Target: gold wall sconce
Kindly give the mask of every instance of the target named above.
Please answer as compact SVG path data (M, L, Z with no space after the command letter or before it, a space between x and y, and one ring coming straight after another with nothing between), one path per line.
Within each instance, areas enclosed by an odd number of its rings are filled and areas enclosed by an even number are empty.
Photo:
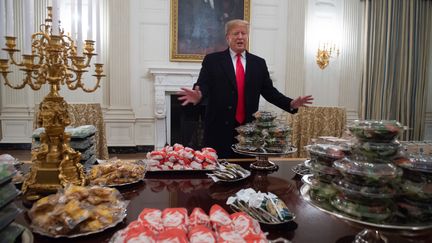
M338 47L337 49L335 44L332 45L330 44L324 44L322 47L320 46L317 51L316 62L320 69L324 69L329 65L330 59L331 58L335 58L339 56L340 52L339 48Z

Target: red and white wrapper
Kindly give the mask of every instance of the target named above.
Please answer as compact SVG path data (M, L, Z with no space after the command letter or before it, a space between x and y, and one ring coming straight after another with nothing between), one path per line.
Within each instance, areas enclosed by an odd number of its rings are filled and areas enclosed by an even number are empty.
M184 165L177 163L173 165L173 170L183 170L184 169Z
M243 212L237 212L232 214L231 213L230 217L232 220L233 229L243 237L245 237L249 234L259 235L262 232L259 223L255 220L250 217L250 216Z
M203 152L212 153L216 154L216 150L214 148L208 147L204 147L206 148L202 148L201 151Z
M190 167L195 170L199 170L203 169L203 167L201 162L193 161L190 163Z
M215 157L210 154L205 154L205 160L207 163L216 164L217 160L217 156Z
M161 164L165 166L172 167L173 167L174 163L174 162L167 160L162 163Z
M203 169L212 170L214 170L216 168L216 164L212 163L204 162L203 164L202 162L203 168Z
M205 156L203 152L199 151L195 151L194 157L193 160L199 163L203 163L201 162L205 161Z
M189 234L188 232L189 242L192 243L216 243L216 237L214 232L210 229L202 225L198 225L190 229Z
M149 167L153 167L158 166L161 164L160 160L151 159L147 159L146 162Z
M188 165L190 165L191 161L190 159L184 157L180 157L178 160L178 163L185 166Z
M211 223L213 228L214 228L217 232L219 228L223 226L228 226L232 228L231 223L233 222L232 221L229 214L227 213L225 209L223 209L220 205L216 204L214 204L210 209L210 215L209 213Z
M172 168L172 164L171 166L164 164L160 166L161 170L172 170L173 166Z
M162 151L154 151L147 153L147 159L157 160L160 161L166 157L166 153Z
M218 157L215 149L208 147L204 148L200 151L196 151L189 147L185 147L182 145L177 143L172 146L166 146L160 150L147 153L147 160L152 160L155 162L147 162L150 168L149 169L150 171L167 170L198 170L207 169L211 170L216 168L217 160Z
M176 151L170 151L172 152L168 152L166 157L168 161L173 163L177 162L180 156L179 155Z
M233 230L232 227L228 226L223 226L219 228L219 229L217 241L219 243L246 243L247 241L243 239L243 237L238 233Z
M192 160L194 156L195 151L192 148L186 147L180 152L180 155L184 158L188 158L186 159Z
M263 234L265 233L262 233L257 235L251 234L249 234L244 237L245 241L249 243L268 243L269 241L267 240L265 235Z
M168 146L164 146L166 147L162 148L161 152L162 151L167 153L170 152L174 150L172 146L166 145Z
M172 228L173 229L168 229L160 233L157 237L157 243L188 243L188 239L186 233L180 229Z
M141 242L150 243L156 243L156 236L150 230L146 229L142 231L129 231L125 237L124 239L124 243L143 243Z
M212 161L216 162L218 157L215 149L207 147L201 150L204 154L208 155L208 159Z
M189 217L189 227L192 228L199 225L206 226L204 227L210 228L210 218L201 208L195 207Z
M135 220L130 223L126 228L116 233L112 241L110 242L117 243L127 243L144 242L155 243L156 241L155 235L149 229L145 228L141 222L137 220Z
M140 214L138 217L138 221L140 221L142 225L150 230L154 233L156 234L164 230L164 229L162 221L162 213L160 209L145 208Z
M163 210L162 215L162 222L165 229L172 229L174 228L184 230L182 231L187 232L187 227L189 223L189 219L188 214L186 208L167 208Z
M183 150L184 148L184 146L180 144L177 143L173 145L173 150L177 152Z
M161 166L159 165L155 165L157 166L151 166L149 167L149 171L158 171L162 170Z

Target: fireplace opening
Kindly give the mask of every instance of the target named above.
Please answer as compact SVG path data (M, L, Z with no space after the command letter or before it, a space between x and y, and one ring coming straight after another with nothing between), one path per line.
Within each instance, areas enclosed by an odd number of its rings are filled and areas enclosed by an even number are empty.
M170 95L170 102L171 108L170 115L171 119L170 124L171 135L170 137L171 145L178 143L184 146L190 147L196 150L204 147L203 140L204 124L205 106L201 105L192 105L182 106L180 101L178 99L179 95Z

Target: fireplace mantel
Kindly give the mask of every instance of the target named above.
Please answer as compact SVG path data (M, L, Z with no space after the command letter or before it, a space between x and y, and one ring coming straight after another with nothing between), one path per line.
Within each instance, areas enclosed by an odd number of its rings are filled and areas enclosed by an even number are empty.
M164 147L166 143L170 143L170 103L170 95L174 94L183 87L191 88L196 81L198 77L200 69L199 65L194 67L177 67L173 68L169 67L159 67L149 68L149 73L154 76L154 96L155 98L154 103L155 125L155 149L160 149Z

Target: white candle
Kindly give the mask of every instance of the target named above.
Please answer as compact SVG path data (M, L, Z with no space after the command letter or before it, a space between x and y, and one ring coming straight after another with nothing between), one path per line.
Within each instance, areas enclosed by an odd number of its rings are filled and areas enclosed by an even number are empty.
M79 0L77 1L78 5L77 28L77 55L80 56L81 56L83 48L82 28L82 23L81 19L82 15L82 0Z
M6 3L6 25L7 23L6 30L6 35L9 36L13 36L14 34L14 20L13 0L7 0Z
M52 35L59 35L59 15L60 13L58 0L52 0Z
M24 14L24 19L23 17L24 25L24 37L23 39L24 43L24 47L23 54L32 54L31 44L31 36L34 32L33 28L34 22L34 1L32 0L25 0L24 2L23 0Z
M93 16L92 11L93 13L92 6L92 0L88 0L88 23L87 36L87 40L93 40L92 34L93 22Z
M97 53L96 59L96 63L101 63L102 58L101 57L101 39L100 35L101 31L100 18L100 4L99 0L96 0L96 55Z
M77 37L76 34L76 3L77 2L73 1L71 3L71 34L71 38L74 40L76 40Z
M4 0L0 0L0 55L0 59L6 59L7 57L6 52L2 50L1 49L7 47L5 46L6 40L5 41L6 32L6 7L5 5L6 1Z

